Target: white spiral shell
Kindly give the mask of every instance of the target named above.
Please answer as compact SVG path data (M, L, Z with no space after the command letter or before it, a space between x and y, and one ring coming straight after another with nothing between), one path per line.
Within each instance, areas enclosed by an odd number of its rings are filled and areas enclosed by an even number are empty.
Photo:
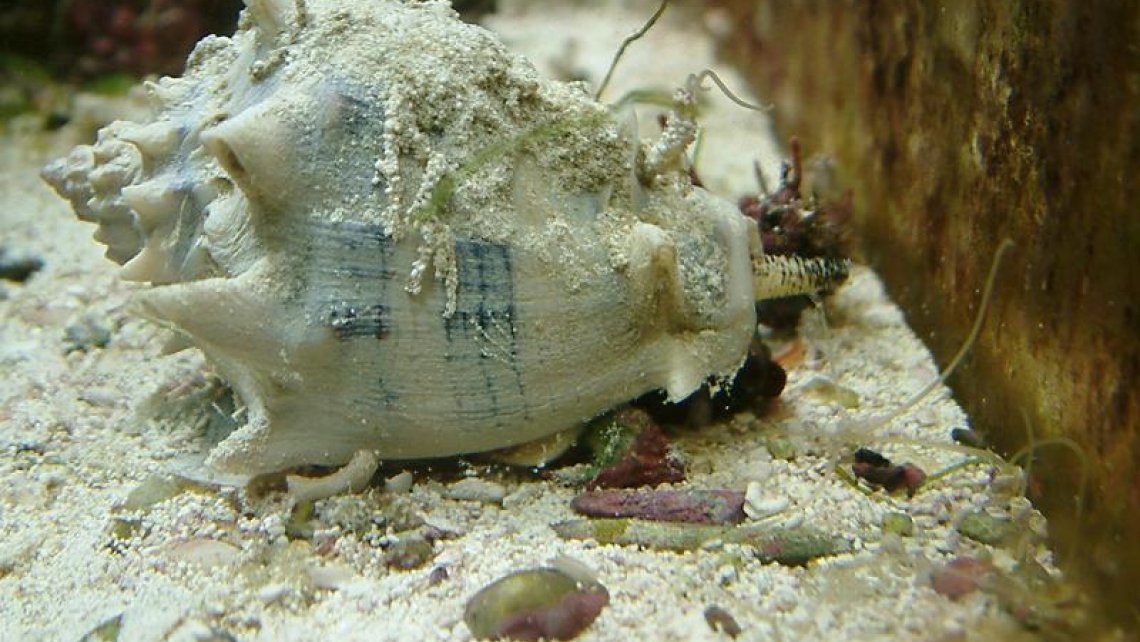
M96 221L109 258L123 264L123 278L154 284L137 296L146 314L188 336L211 360L248 409L248 422L215 448L209 463L246 472L272 471L302 464L342 464L360 449L375 449L381 458L415 458L490 450L534 440L574 426L647 391L664 388L673 400L685 397L710 377L729 378L742 363L754 330L753 261L759 250L755 227L734 205L693 186L683 170L644 175L644 149L628 121L590 98L581 85L547 81L483 29L461 23L444 2L246 0L249 5L233 38L208 37L192 53L185 76L150 85L156 116L149 124L117 122L102 130L94 146L83 146L45 169L45 176L85 220Z

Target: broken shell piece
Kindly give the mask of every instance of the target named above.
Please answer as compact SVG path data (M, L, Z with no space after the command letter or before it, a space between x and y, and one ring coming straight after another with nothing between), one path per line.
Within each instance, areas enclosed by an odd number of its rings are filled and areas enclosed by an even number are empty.
M746 500L741 492L726 490L651 490L639 491L604 490L582 492L572 502L572 506L578 513L593 517L630 517L658 521L695 523L702 524L728 524L740 522L743 518L742 506Z
M705 608L703 614L708 625L714 631L723 631L729 638L736 638L742 632L742 628L730 612L719 606L712 605Z
M417 568L425 564L435 556L435 550L432 542L422 534L413 532L406 532L398 535L389 544L385 551L384 558L384 564L389 568L400 570L409 570Z
M356 576L353 570L345 565L333 563L333 564L310 565L306 569L306 576L313 587L322 590L339 590L354 580Z
M644 410L628 408L618 412L610 426L595 427L592 434L591 444L595 452L596 466L601 468L586 486L590 489L647 486L685 481L685 466L671 446L663 431Z
M952 560L942 567L933 571L930 577L932 588L938 593L955 601L973 592L987 583L996 570L991 561L968 557L960 557Z
M409 471L403 471L395 475L385 479L384 484L385 491L391 493L404 493L410 491L414 482L414 475Z
M826 403L838 405L846 409L857 409L860 404L860 398L857 392L830 379L821 375L814 375L796 387L796 391L804 395L809 395Z
M919 467L909 462L894 466L891 461L879 453L868 448L860 447L853 454L854 461L851 465L852 474L856 477L865 481L875 487L881 487L888 492L894 492L898 490L906 490L908 497L913 497L926 480L926 473Z
M560 431L546 437L505 449L494 451L490 455L495 461L505 464L523 467L542 467L560 457L576 444L586 425L582 425L568 430Z
M493 482L475 478L466 478L453 484L448 488L446 496L451 499L463 501L473 501L487 503L501 504L506 494L506 490L503 485Z
M770 492L764 492L762 483L753 481L748 484L744 498L743 511L751 520L762 520L776 515L786 510L790 504L789 499L785 496Z
M603 545L626 545L679 552L700 550L713 544L737 544L750 547L755 557L764 563L774 562L789 565L802 565L816 558L850 551L850 544L843 538L832 536L810 526L772 527L755 525L734 527L693 524L641 521L634 519L565 520L551 526L564 539L592 539Z
M310 502L347 492L358 492L366 488L379 465L379 460L375 451L361 450L355 454L349 463L331 474L321 477L308 477L297 475L287 475L286 480L289 494L293 496L297 502Z
M264 586L256 591L256 595L259 600L266 604L270 604L281 601L292 593L293 589L287 584L281 583L272 583Z
M101 623L89 631L79 639L79 642L114 642L119 639L119 635L123 622L123 615L121 613Z
M958 532L975 541L992 546L1002 546L1010 544L1019 534L1020 526L1005 516L992 514L983 510L978 510L967 513L960 518L957 527Z
M116 508L125 511L138 511L147 510L159 503L175 497L188 488L189 484L183 482L165 475L153 474L146 478L127 494L126 498Z
M541 568L512 573L485 587L470 599L465 609L464 620L474 637L484 639L537 640L569 640L576 636L594 621L609 601L609 593L600 583L582 580L556 568Z
M207 568L229 565L236 561L240 553L240 549L228 543L216 540L203 538L196 538L174 545L170 551L171 557L176 560Z
M889 534L894 534L902 536L911 536L914 532L914 522L909 514L901 512L892 512L884 515L881 524L883 532Z
M276 472L302 465L342 465L359 450L377 450L384 459L412 459L487 451L522 444L567 430L645 392L663 388L671 401L684 398L708 380L728 381L744 361L755 327L754 298L814 291L838 283L846 276L846 262L763 256L756 225L733 204L693 185L683 161L687 139L642 144L628 115L593 100L579 84L548 81L483 28L462 23L445 1L247 0L248 8L234 36L204 38L189 58L185 76L147 84L155 115L150 123L115 122L99 131L98 140L45 167L43 176L97 232L125 279L151 284L135 296L142 314L190 339L207 356L241 401L247 421L211 451L208 464L234 472ZM694 131L691 89L669 120ZM643 163L650 149L678 162Z

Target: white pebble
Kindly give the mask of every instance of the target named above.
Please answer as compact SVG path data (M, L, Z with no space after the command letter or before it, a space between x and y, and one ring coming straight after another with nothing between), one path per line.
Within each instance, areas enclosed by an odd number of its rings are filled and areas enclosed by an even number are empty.
M408 471L404 471L392 477L385 479L384 485L387 492L395 494L407 492L411 490L414 480L412 473Z
M466 478L450 486L447 491L446 496L451 499L463 501L474 501L486 503L501 503L506 495L506 489L500 484L475 478Z
M289 586L281 583L275 583L264 586L257 591L256 595L258 599L267 604L276 602L285 597L291 590Z
M762 491L763 485L759 482L754 481L749 483L746 491L743 509L745 513L750 519L759 520L764 519L785 511L790 503L787 497L769 492Z

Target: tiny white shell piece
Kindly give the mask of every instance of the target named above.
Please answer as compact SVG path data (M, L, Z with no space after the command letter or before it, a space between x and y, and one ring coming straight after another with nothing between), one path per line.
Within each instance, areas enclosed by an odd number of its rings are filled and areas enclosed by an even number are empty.
M375 451L361 450L354 455L347 465L328 475L321 477L308 477L297 475L287 475L286 480L289 494L298 502L309 502L333 496L345 492L358 492L366 488L380 463Z
M765 492L764 485L759 482L753 481L748 484L746 491L743 509L746 515L753 520L760 520L772 517L786 511L790 504L789 499L785 496L770 490Z

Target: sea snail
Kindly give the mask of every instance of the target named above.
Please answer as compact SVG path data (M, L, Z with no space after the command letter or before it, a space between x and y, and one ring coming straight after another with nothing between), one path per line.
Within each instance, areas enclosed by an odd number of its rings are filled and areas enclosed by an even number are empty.
M141 313L183 335L204 352L247 409L247 422L214 448L206 463L223 470L264 473L307 464L338 465L366 448L389 460L488 451L536 440L567 430L649 390L663 389L671 400L683 399L707 380L725 381L741 366L755 329L754 299L818 290L843 279L845 263L780 259L763 255L756 228L733 204L691 184L683 153L693 136L692 86L678 92L677 107L658 141L641 143L628 115L592 100L581 84L548 81L486 31L459 21L446 2L318 0L249 0L234 37L206 37L190 55L185 75L148 84L155 117L149 123L115 122L101 130L96 141L45 167L43 176L97 232L124 279L152 284L135 295Z

